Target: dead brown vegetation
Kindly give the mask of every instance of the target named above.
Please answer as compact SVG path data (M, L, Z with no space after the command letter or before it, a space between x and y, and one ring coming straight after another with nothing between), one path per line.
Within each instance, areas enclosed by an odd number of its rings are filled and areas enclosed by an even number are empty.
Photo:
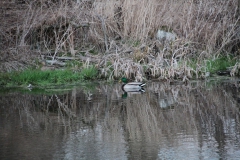
M135 0L131 1L123 0L110 1L106 0L63 0L57 1L51 0L31 1L27 0L17 1L5 1L1 2L1 19L0 34L1 57L7 57L8 62L14 61L19 53L28 64L33 64L34 61L29 61L29 55L44 55L51 56L53 60L60 56L69 54L73 57L80 54L89 48L93 48L99 52L98 56L105 60L104 64L111 61L113 66L117 67L116 71L114 67L114 75L129 75L136 74L134 67L143 75L142 64L146 64L153 77L159 77L172 78L177 77L185 79L190 78L194 75L201 78L200 68L194 70L185 64L179 65L175 63L180 59L185 61L189 58L197 58L201 60L207 57L216 56L221 53L228 53L236 50L239 37L238 32L238 0L223 1L213 0L201 0L196 2L191 0L154 0L150 1L146 0ZM162 29L177 34L177 40L170 43L163 42L156 39L156 31ZM0 68L3 70L13 70L20 67L12 66ZM5 66L4 61L6 59L1 59L1 66ZM142 50L142 46L148 46L148 50ZM112 59L115 55L113 54L117 54L119 59ZM127 57L125 53L133 54ZM137 42L143 45L136 45ZM108 54L102 57L103 53ZM24 48L24 50L19 50L19 48Z

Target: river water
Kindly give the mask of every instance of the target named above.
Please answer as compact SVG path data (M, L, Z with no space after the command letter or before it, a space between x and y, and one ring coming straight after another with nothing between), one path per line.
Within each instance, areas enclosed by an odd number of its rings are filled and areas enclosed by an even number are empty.
M127 159L132 160L153 160L157 159L162 160L183 160L187 159L196 160L207 159L211 160L225 159L236 160L240 159L240 85L239 80L227 78L222 80L217 79L204 81L194 81L188 84L170 84L166 82L148 82L145 89L145 93L124 93L121 89L121 85L117 83L112 84L96 83L83 84L76 86L60 87L42 90L35 88L31 90L25 89L1 89L0 95L0 160L17 160L22 159L31 160L54 159L73 160L77 159L90 160L123 160Z

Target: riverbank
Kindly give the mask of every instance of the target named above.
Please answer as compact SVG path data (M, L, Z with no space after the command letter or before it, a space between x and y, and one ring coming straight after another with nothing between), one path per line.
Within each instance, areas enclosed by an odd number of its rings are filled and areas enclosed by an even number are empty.
M2 86L13 84L18 85L33 83L39 84L56 83L72 83L76 81L103 79L114 80L124 76L135 81L145 81L149 79L170 80L174 79L186 82L192 79L204 79L215 73L233 76L239 76L240 69L239 54L239 23L238 2L234 0L219 2L214 0L197 2L175 1L162 1L154 0L150 3L146 0L127 1L123 0L113 2L105 1L78 1L69 0L57 2L53 1L30 2L22 1L0 2L3 14L0 15L0 20L4 22L1 28L0 37L1 56L0 61L1 82ZM84 72L92 67L93 75ZM24 74L25 78L19 78Z
M56 68L39 65L39 66L31 69L27 69L22 71L15 71L4 73L0 73L0 86L4 87L21 86L27 87L29 84L40 87L54 86L55 85L74 84L82 82L100 80L98 81L106 80L111 81L118 80L124 76L130 77L132 81L146 81L150 79L165 80L174 80L186 82L193 79L203 79L218 75L233 76L239 76L239 71L233 72L234 66L238 61L234 58L229 56L227 57L221 57L214 59L205 60L202 65L195 60L184 62L186 61L177 61L174 67L170 66L166 66L156 67L160 64L156 62L156 66L152 66L148 64L142 64L129 59L128 58L124 64L124 59L120 58L119 54L114 56L119 58L117 59L111 59L105 60L105 65L100 66L99 64L77 64L73 62L69 62L67 67ZM202 67L198 70L198 65ZM150 64L154 64L151 61ZM111 57L113 58L113 54Z

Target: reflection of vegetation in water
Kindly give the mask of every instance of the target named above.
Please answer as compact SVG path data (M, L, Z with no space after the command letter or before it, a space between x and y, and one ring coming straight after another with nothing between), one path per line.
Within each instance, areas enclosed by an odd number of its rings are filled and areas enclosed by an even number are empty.
M19 93L33 95L51 95L55 94L60 95L66 94L70 92L75 88L81 88L84 92L84 93L88 94L92 92L95 92L99 85L100 84L92 82L88 83L86 82L82 82L76 85L57 85L42 87L34 87L30 89L31 88L23 87L5 87L0 90L0 95L4 95L10 93Z
M124 141L128 144L129 156L139 155L139 150L144 151L145 155L140 156L156 156L163 143L167 140L172 146L177 147L183 145L181 139L177 136L182 136L193 137L193 141L203 144L206 139L214 139L219 146L224 148L225 144L221 142L228 143L225 139L219 140L219 135L228 134L228 136L234 136L228 128L235 127L236 132L240 132L240 128L235 121L239 118L239 114L236 101L233 96L240 96L230 90L228 86L220 85L217 87L213 85L211 89L206 89L204 83L200 82L197 84L184 86L180 85L174 85L170 86L166 83L154 82L156 83L148 83L145 94L130 95L125 99L121 99L122 90L119 84L111 86L105 85L99 86L99 92L94 92L91 101L87 101L87 96L82 88L78 91L73 89L71 93L55 96L38 96L20 95L12 102L17 106L24 106L25 110L20 108L22 115L33 117L24 119L35 122L44 122L44 132L50 132L53 128L55 134L61 134L57 132L63 124L65 128L63 134L76 131L84 131L86 135L92 133L102 135L102 141L112 139L115 143ZM34 107L43 108L45 112L39 112L39 110L29 109ZM32 123L28 122L29 126L30 128ZM36 115L41 115L41 118L37 117ZM35 104L30 103L34 100ZM56 109L49 110L51 107ZM54 123L60 124L53 126ZM124 140L120 139L124 136Z
M62 89L58 88L60 89L49 88L51 89L34 88L30 89L26 88L21 88L17 87L19 88L13 87L14 88L8 87L4 88L3 87L0 91L0 95L3 95L9 93L19 93L33 95L44 95L42 94L46 95L59 94L65 94L73 89L72 88L72 87Z
M90 82L88 83L81 83L81 88L82 86L83 90L90 91L95 91L99 84L98 83Z

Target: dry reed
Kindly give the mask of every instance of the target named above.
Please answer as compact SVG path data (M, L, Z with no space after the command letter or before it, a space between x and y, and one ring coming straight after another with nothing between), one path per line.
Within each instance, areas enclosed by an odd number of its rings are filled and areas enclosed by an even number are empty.
M0 28L1 31L0 36L2 40L1 45L4 48L17 48L20 46L29 46L27 51L38 54L49 55L54 59L64 53L70 53L72 57L78 55L84 48L88 48L94 46L99 52L111 54L108 61L112 61L112 65L111 72L109 66L104 66L103 70L110 72L110 77L126 76L131 77L137 73L144 76L146 69L143 69L142 62L146 66L151 73L153 77L175 78L188 79L194 77L201 77L200 68L194 69L190 67L185 63L178 64L182 61L187 62L191 57L202 60L208 57L217 56L221 53L227 53L232 52L239 38L238 31L238 15L237 0L222 1L214 0L201 0L196 2L189 0L154 0L150 2L147 0L136 0L130 1L124 0L112 1L104 0L100 1L96 0L84 1L61 0L57 2L49 0L25 2L22 8L12 8L11 17L7 24ZM151 49L139 57L124 56L120 48L124 46L135 47L133 43L129 43L128 39L148 46ZM162 29L176 34L177 40L170 43L160 41L156 39L156 34L158 29ZM132 49L133 53L137 50L139 50L139 46ZM122 55L118 60L114 54ZM7 17L7 13L1 16L2 19ZM19 6L17 3L12 6ZM14 55L8 58L13 59ZM28 55L24 58L28 59ZM102 59L106 59L103 55Z

